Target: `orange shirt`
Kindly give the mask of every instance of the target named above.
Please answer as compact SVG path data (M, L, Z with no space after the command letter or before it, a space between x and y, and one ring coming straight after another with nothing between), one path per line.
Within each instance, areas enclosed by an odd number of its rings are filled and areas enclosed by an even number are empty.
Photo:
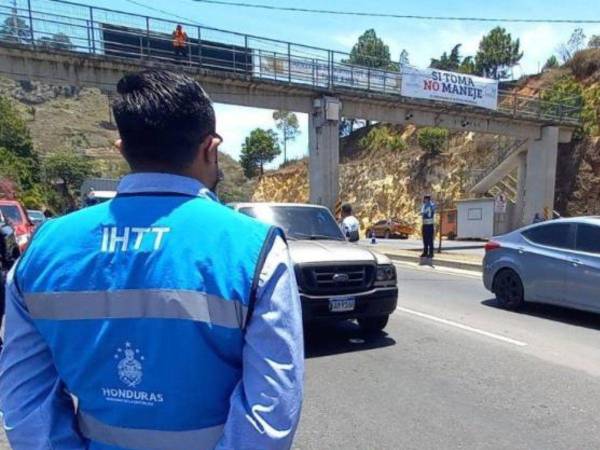
M184 31L176 30L173 33L173 46L176 47L185 47L187 39L187 35Z

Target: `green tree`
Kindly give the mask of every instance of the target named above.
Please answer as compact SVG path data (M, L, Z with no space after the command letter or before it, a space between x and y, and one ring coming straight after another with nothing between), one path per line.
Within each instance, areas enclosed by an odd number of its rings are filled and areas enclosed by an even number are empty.
M447 129L435 127L426 127L418 130L417 140L419 145L423 150L427 151L430 156L435 156L441 153L446 144L449 134Z
M565 63L570 60L576 52L580 50L585 46L585 42L586 36L584 33L582 28L576 28L572 33L569 38L567 42L560 45L557 50L564 64Z
M559 62L556 56L552 54L547 60L542 69L542 71L543 71L560 67L559 66Z
M276 128L280 131L282 136L281 140L283 145L284 164L287 160L287 141L294 141L300 133L298 119L295 113L283 110L278 110L273 112L273 118L276 124Z
M476 72L476 68L475 61L473 56L466 56L462 61L458 69L458 72L468 74L475 74Z
M400 66L410 65L409 54L407 50L405 49L403 49L400 54L399 57L399 62Z
M572 75L567 75L560 78L548 89L542 91L540 96L541 100L541 109L543 113L553 115L558 117L573 114L578 108L582 106L582 100L583 90L581 86ZM583 128L575 132L576 137L581 138L583 133Z
M25 122L10 100L4 97L0 97L0 146L12 152L18 157L31 158L36 156L33 147L31 136L28 128Z
M386 150L386 151L399 152L407 148L407 144L403 138L401 130L398 129L390 125L374 125L369 131L360 141L360 146L370 151L376 151L382 149Z
M75 48L70 38L66 34L62 33L57 33L49 37L43 37L38 40L38 46L44 49L51 49L71 51Z
M3 41L15 43L31 43L32 39L32 35L30 27L24 19L18 15L17 10L13 9L10 16L6 17L0 29L0 41Z
M369 29L362 34L358 39L357 43L353 47L347 60L344 60L344 62L351 64L373 68L388 70L398 70L398 65L391 61L389 46L385 44L383 40L378 37L374 29Z
M76 208L81 186L86 178L97 175L93 160L87 156L70 151L64 151L50 155L44 162L45 173L49 183L56 185L60 190L67 210L72 210Z
M25 122L10 100L4 97L0 97L0 173L14 181L22 192L33 188L35 184L40 182L39 158L33 147L33 144L29 130Z
M468 56L464 58L460 55L460 49L463 44L457 44L451 49L450 53L444 52L439 59L433 58L431 60L430 67L437 69L471 74L475 72L475 64L472 56Z
M437 69L451 71L457 71L461 63L460 48L462 44L456 44L452 49L449 54L446 52L443 53L439 59L432 58L431 60L430 67Z
M257 175L257 172L261 177L264 173L264 165L274 160L281 152L277 135L273 130L267 130L255 128L245 140L242 146L240 161L246 177L251 178Z
M589 40L588 43L588 48L600 48L600 35L592 35Z
M520 39L513 40L511 34L501 27L496 27L489 32L480 42L478 51L475 57L476 72L481 75L499 80L509 78L511 68L518 64L524 55L520 50Z

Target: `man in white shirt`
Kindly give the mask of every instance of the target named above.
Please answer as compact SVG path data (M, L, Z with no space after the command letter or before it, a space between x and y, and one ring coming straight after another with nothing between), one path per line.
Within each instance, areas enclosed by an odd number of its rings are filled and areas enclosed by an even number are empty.
M349 204L344 204L342 207L342 218L341 229L345 237L351 242L357 242L359 239L359 229L360 225L358 220L353 215L352 206Z

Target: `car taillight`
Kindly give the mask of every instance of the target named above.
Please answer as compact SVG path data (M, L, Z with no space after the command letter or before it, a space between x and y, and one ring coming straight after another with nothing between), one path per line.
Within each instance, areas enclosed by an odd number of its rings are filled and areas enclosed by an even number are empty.
M502 248L501 247L501 245L499 242L495 241L490 241L486 243L485 247L485 251L487 252Z

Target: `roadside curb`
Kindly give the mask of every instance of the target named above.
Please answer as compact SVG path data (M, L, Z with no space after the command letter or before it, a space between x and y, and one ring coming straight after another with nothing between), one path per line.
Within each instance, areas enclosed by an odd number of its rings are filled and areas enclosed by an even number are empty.
M453 260L436 259L434 258L432 266L434 267L443 267L483 273L483 268L482 264ZM414 263L421 264L421 259L419 256L407 255L402 255L384 252L384 254L394 261L410 262ZM429 266L428 264L424 264L422 265Z

